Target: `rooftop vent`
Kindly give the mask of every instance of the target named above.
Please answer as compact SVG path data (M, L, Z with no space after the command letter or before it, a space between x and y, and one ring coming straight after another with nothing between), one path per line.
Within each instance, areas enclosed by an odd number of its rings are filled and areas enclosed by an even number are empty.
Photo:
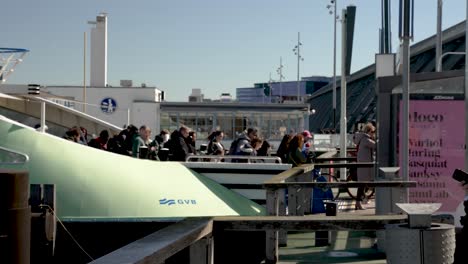
M121 87L132 87L133 85L133 81L131 80L120 80L120 83Z

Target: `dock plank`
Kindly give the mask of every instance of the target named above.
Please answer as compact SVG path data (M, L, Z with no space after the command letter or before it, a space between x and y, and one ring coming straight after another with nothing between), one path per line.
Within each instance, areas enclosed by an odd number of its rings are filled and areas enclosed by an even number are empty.
M373 162L337 162L333 163L318 163L313 166L316 168L355 168L374 167L376 164Z
M267 188L285 188L293 186L299 187L334 188L347 188L370 187L388 187L399 188L416 187L417 183L414 181L357 181L355 182L289 182L277 183L265 182L264 185Z
M228 230L304 230L315 231L338 230L383 230L387 224L395 224L407 222L407 215L367 215L344 214L335 216L316 215L300 216L275 216L253 217L218 217L214 218L214 224Z
M137 264L150 263L160 263L190 245L205 237L212 235L213 222L211 218L197 218L184 220L147 236L123 247L91 262L91 264L106 264L129 263Z

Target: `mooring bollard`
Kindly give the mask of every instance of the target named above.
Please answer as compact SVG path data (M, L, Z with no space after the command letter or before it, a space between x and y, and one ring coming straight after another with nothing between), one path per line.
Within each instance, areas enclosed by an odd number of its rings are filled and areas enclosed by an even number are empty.
M397 204L398 207L408 214L408 224L388 225L385 232L386 240L386 245L387 263L392 264L404 264L408 263L417 264L426 264L430 263L445 264L449 264L453 263L453 257L455 249L455 230L453 225L443 224L432 224L431 215L440 208L441 204L438 203L434 204Z
M2 260L6 259L6 263L25 264L30 264L30 247L31 213L28 203L29 191L29 180L28 173L24 171L0 170L0 211L0 224L7 229L0 229L2 238L6 247L5 254L0 256Z

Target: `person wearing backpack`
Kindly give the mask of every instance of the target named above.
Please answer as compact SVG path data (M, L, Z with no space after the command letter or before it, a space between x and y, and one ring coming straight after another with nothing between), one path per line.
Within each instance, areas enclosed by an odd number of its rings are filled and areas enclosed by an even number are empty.
M237 144L236 149L234 155L251 155L252 152L254 152L254 148L252 147L251 142L253 139L257 138L257 130L253 128L248 128L247 131L242 134L237 141Z

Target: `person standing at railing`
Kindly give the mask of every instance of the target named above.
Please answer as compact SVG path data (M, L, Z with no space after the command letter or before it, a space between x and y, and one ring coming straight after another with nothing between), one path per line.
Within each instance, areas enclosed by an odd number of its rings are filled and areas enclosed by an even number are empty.
M189 154L197 155L196 144L196 133L195 131L191 131L190 130L189 135L186 139L187 146L189 147Z
M261 146L258 150L257 152L257 156L270 156L271 144L266 140L264 140Z
M289 144L293 137L291 135L287 134L285 134L277 150L276 155L281 159L282 163L286 163L288 162Z
M151 132L150 128L144 125L140 127L139 131L139 135L134 139L133 143L132 152L132 156L144 159L147 159L150 152L154 151L155 146L151 147L150 145L151 141L150 136L151 136Z
M367 123L363 129L363 133L355 134L355 142L357 146L357 162L374 162L374 153L376 146L375 137L376 133L376 129L371 123ZM373 167L367 168L357 168L357 177L358 181L374 181L373 172ZM363 208L361 203L364 197L364 188L358 188L355 210L362 210L366 208Z
M246 132L241 135L237 141L237 146L235 152L232 154L237 155L250 155L254 150L254 149L251 144L251 141L256 138L257 138L257 130L252 128L249 128Z
M165 143L169 140L170 137L169 132L167 129L162 129L159 135L156 135L154 140L157 141L157 142L161 149L162 148L163 148Z
M299 166L307 161L306 157L303 155L302 150L304 143L304 138L302 134L298 134L294 136L289 145L288 158L288 163L295 167Z
M259 156L258 154L258 150L262 147L263 141L261 138L256 137L251 141L251 145L253 149L253 150L250 154L250 156Z
M225 152L225 148L223 144L221 143L224 136L224 135L223 131L221 131L217 130L210 134L208 138L209 142L207 149L207 154L210 155L217 155L224 156Z
M77 128L75 127L68 130L63 137L64 139L78 143L79 141L80 134Z
M122 147L127 151L128 155L132 156L133 144L134 140L138 135L138 128L135 126L131 124L129 124L120 134L123 140Z
M99 135L99 137L91 140L88 145L91 147L103 150L107 150L107 145L109 138L109 132L106 130L102 130Z
M187 143L187 139L189 136L189 130L187 127L183 126L178 130L176 130L171 134L171 138L168 143L169 147L169 159L172 161L185 161L187 157L190 153L190 151L189 147Z

